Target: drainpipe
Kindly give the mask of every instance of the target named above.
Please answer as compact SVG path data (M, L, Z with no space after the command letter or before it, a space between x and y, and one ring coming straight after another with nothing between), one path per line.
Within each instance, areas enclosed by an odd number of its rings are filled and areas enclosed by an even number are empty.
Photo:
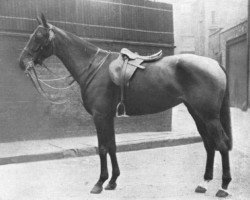
M246 109L247 111L247 109L250 105L250 94L249 96L250 92L250 0L248 0L248 21L247 36L247 101L246 105L247 104Z

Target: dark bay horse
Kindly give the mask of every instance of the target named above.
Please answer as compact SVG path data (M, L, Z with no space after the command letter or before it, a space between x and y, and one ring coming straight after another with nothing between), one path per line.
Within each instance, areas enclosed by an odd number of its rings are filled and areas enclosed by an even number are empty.
M157 61L144 63L145 70L138 70L134 75L130 82L129 86L126 90L126 97L125 102L128 115L142 115L160 112L182 103L186 105L196 124L199 132L203 140L207 155L206 165L204 177L204 185L213 179L213 170L215 151L218 150L222 158L222 188L215 194L219 197L224 197L228 195L227 189L231 180L229 160L229 152L232 147L231 125L229 103L228 85L225 71L219 66L217 62L209 58L193 55L182 55L166 56ZM120 174L116 153L116 146L114 128L114 119L116 111L116 107L120 99L120 88L112 82L109 73L109 64L120 55L118 52L111 52L103 50L84 40L70 33L64 31L48 23L43 15L37 18L39 24L30 38L26 46L20 56L20 67L28 73L37 65L50 56L55 55L61 60L67 69L80 86L83 104L88 113L92 115L97 132L99 153L101 166L100 178L91 191L93 193L100 193L104 182L108 179L107 158L107 154L110 155L112 166L112 176L108 184L105 189L111 190L116 188L116 182L117 178ZM199 185L195 191L201 193L205 193L207 188L203 185Z

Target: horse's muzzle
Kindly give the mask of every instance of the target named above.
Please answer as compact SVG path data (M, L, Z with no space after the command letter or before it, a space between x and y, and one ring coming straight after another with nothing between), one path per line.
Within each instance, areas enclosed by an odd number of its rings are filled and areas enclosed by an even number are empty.
M25 71L29 70L29 69L34 67L34 62L32 58L28 56L21 56L19 60L19 65L21 69Z
M20 57L19 58L19 65L22 70L26 71L28 67L29 68L34 67L34 60L32 55L31 55L29 50L27 50L26 46L21 53Z

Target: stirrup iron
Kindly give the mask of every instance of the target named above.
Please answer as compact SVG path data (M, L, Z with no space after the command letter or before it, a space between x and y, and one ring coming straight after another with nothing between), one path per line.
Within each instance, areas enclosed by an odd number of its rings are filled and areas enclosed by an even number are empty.
M122 101L120 102L119 102L116 108L116 117L128 117L130 116L126 114L126 110L125 105ZM122 111L121 115L120 113L119 115L119 109L123 110Z

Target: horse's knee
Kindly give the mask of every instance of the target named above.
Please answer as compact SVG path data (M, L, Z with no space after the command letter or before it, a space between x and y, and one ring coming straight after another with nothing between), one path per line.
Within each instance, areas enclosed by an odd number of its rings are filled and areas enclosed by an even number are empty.
M108 151L107 147L106 147L102 145L101 146L100 145L98 149L99 153L98 151L100 157L105 157L107 155Z

